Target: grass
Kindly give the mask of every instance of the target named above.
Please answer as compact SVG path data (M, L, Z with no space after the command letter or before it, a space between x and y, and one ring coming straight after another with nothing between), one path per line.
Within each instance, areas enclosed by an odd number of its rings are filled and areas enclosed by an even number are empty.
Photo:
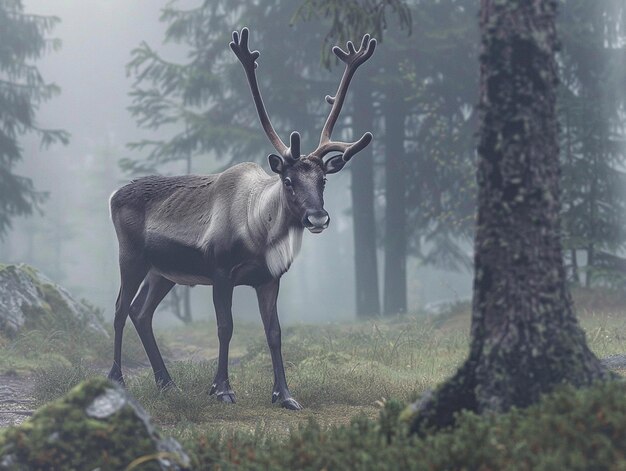
M324 426L347 424L351 418L359 413L372 418L377 416L380 404L390 397L408 401L418 393L444 379L462 361L467 345L467 332L441 328L434 320L408 316L384 321L318 326L291 326L283 329L283 353L287 375L292 393L307 408L301 413L288 412L270 403L273 378L271 362L262 328L256 324L237 325L231 350L230 381L237 395L237 404L230 406L219 403L207 393L216 369L215 357L217 344L214 323L201 322L171 330L163 335L163 343L168 344L169 356L180 359L168 362L169 370L179 388L162 392L156 389L151 371L146 368L131 369L126 375L128 388L159 424L173 431L174 435L185 435L207 427L229 431L252 431L261 429L273 435L287 435L289 430L314 418ZM105 373L84 360L74 365L60 364L37 370L34 376L35 384L34 395L42 404L62 395L83 379Z
M374 418L379 410L375 402L391 397L407 400L452 372L462 358L467 339L464 334L444 335L434 328L431 321L408 318L401 321L325 326L302 326L285 329L283 336L283 354L286 360L287 375L292 393L307 409L301 414L281 410L270 403L273 378L270 359L263 334L257 326L243 326L248 338L246 353L230 369L231 384L237 395L238 403L233 406L225 406L206 396L207 390L215 370L215 362L177 362L172 365L171 372L181 391L169 391L163 394L156 392L150 375L141 375L130 383L130 390L147 408L158 422L171 426L178 425L181 420L189 424L218 423L223 430L252 430L259 426L274 432L286 433L293 425L305 423L311 416L324 425L344 424L358 412Z
M300 414L283 410L270 403L273 378L271 362L262 327L254 323L236 324L231 349L230 381L237 396L237 405L223 405L207 394L216 369L217 341L215 322L200 322L159 333L159 341L171 374L179 389L160 392L155 387L151 369L137 365L146 360L131 326L126 330L125 341L126 356L125 373L129 390L148 411L156 422L175 436L182 438L194 435L207 429L237 432L263 431L273 436L287 436L289 431L306 424L312 417L323 426L346 425L356 414L375 419L382 404L390 398L405 402L412 400L425 390L434 387L455 371L467 354L470 308L468 304L459 304L439 317L409 316L347 324L301 325L283 328L283 353L288 380L293 396L306 407ZM110 359L112 338L94 342L91 350L70 334L47 334L32 332L5 346L2 352L10 351L10 359L28 353L24 360L30 369L32 362L42 361L34 374L34 395L41 404L60 396L83 379L106 374ZM592 306L581 303L580 320L592 350L600 357L626 352L626 316L613 304L607 313L601 305ZM8 358L2 354L0 364Z
M580 323L587 335L587 341L591 348L597 356L601 358L615 354L626 354L626 312L601 312L593 310L588 311L586 310L579 314Z
M0 336L0 375L5 374L28 375L40 370L48 370L55 371L84 363L94 368L105 368L110 366L112 360L113 336L112 326L106 326L108 336L96 332L85 330L79 325L63 325L50 325L48 329L38 328L23 331L13 339L7 339ZM123 360L124 364L131 367L139 367L148 365L142 345L132 326L131 325L125 330ZM164 352L168 353L167 345L164 343Z

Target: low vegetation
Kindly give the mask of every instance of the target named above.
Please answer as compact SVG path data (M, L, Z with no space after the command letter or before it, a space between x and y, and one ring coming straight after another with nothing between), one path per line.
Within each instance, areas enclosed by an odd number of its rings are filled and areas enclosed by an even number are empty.
M503 415L476 416L470 413L462 414L455 429L419 436L408 436L406 409L400 401L386 401L376 420L361 415L354 418L346 425L327 427L312 419L302 425L292 428L286 437L258 426L253 432L220 430L212 420L205 427L186 434L176 433L185 451L178 460L193 469L238 470L272 469L277 471L335 469L383 470L439 470L460 469L483 470L591 470L623 469L626 445L626 383L610 382L579 390L565 386L525 410L514 409ZM40 410L32 420L19 427L0 432L0 469L23 469L22 464L29 463L29 469L54 469L62 463L64 469L80 469L97 464L100 469L159 469L155 461L160 457L170 457L171 453L155 453L150 433L129 407L102 422L89 418L82 418L91 406L95 394L86 394L95 387L101 395L105 380L96 379L74 389L62 400L54 402ZM175 441L164 439L173 451L179 449ZM133 436L131 448L125 438Z
M463 358L467 343L467 332L438 326L438 321L406 317L388 321L340 325L287 327L283 329L283 350L290 387L296 398L307 407L303 413L286 412L270 403L273 377L271 362L262 328L255 324L237 325L231 350L230 380L237 397L237 405L226 407L206 395L216 369L215 352L207 345L217 346L214 323L196 323L191 327L181 327L165 335L163 341L178 360L168 362L170 371L178 387L163 393L157 390L149 368L134 368L127 371L127 383L130 391L157 421L168 428L186 429L202 428L207 422L223 430L252 431L259 427L271 433L286 436L291 428L314 418L324 425L347 424L353 415L362 414L375 418L379 409L378 402L391 397L406 401L449 375ZM101 373L83 361L71 368L61 366L37 370L35 377L35 395L41 403L54 399L84 379Z
M458 429L420 439L405 437L406 423L398 419L404 405L451 374L466 356L469 330L469 304L457 304L438 317L408 316L360 323L284 327L283 349L291 391L306 408L301 412L285 411L271 404L272 376L271 363L262 328L257 324L236 324L231 351L230 377L239 402L227 406L206 395L216 368L217 344L214 322L199 322L160 333L177 390L157 391L150 369L145 366L145 357L129 324L126 376L129 390L164 431L184 444L197 469L331 469L353 468L370 469L560 469L589 469L590 463L611 463L618 459L625 444L626 398L623 384L600 385L579 393L566 387L535 407L497 417L463 416ZM48 337L36 330L11 341L13 352L30 350L49 361L33 371L34 394L40 405L59 397L86 378L105 376L110 358L110 341L68 345L61 335L79 335L71 332ZM609 294L585 293L578 296L579 316L592 348L600 358L626 351L626 317L622 308ZM605 299L611 310L605 310L598 299ZM612 469L602 464L594 469Z
M0 331L0 374L13 374L22 375L40 371L49 372L55 372L74 369L76 366L87 365L94 368L101 368L106 365L110 366L112 346L112 328L107 326L108 337L97 332L88 331L79 323L68 323L60 326L53 317L51 321L45 328L40 326L20 332L13 338L3 337ZM127 365L134 367L146 364L145 355L142 347L136 335L132 332L127 338L124 357ZM65 375L75 374L69 371Z
M626 385L619 383L604 383L581 391L566 386L526 410L514 410L502 415L481 417L467 413L460 417L457 428L421 438L407 436L405 423L400 420L402 405L394 401L387 403L377 421L358 416L347 426L326 428L313 421L295 430L285 439L278 439L262 432L234 434L203 433L187 439L184 444L193 461L194 469L247 470L259 469L288 470L352 469L367 470L553 470L624 469L626 443Z

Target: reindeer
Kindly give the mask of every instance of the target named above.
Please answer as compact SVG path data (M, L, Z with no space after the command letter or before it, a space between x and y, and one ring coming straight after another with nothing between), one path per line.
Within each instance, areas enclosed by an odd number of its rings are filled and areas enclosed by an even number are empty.
M276 175L270 176L256 163L241 163L214 175L148 176L134 181L116 191L110 198L111 215L118 239L121 285L116 304L114 323L114 361L108 379L124 384L121 366L122 334L129 314L152 366L157 386L163 388L174 386L154 337L152 323L154 311L174 285L212 285L219 343L218 368L209 394L226 403L236 402L228 378L228 352L233 329L231 306L234 286L245 285L255 288L274 371L273 403L279 401L283 408L298 410L303 407L290 395L285 375L281 351L281 332L277 310L280 277L289 269L300 248L304 228L318 234L328 227L330 218L323 206L323 193L327 175L339 172L351 158L370 143L373 134L367 132L355 143L332 141L330 137L346 97L350 82L357 68L371 57L377 42L366 34L358 51L351 41L347 43L347 52L336 46L332 51L346 66L335 97L325 96L332 108L323 127L317 149L305 156L300 154L300 134L292 132L288 148L273 128L263 103L256 77L258 51L251 52L248 47L248 29L243 27L241 34L233 31L231 48L243 66L262 127L277 153L268 155L269 166ZM339 152L325 160L325 156L332 152Z

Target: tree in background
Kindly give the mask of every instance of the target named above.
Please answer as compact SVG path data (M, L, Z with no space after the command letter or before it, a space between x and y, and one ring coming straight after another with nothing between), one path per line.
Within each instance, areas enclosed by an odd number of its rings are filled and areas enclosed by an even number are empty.
M318 131L317 120L323 118L323 104L318 90L310 91L311 85L328 83L332 87L335 82L319 78L310 52L317 51L320 37L312 27L301 26L298 44L283 34L284 29L273 27L277 24L288 28L292 13L283 0L275 0L258 5L240 0L207 1L195 8L186 10L174 2L164 9L161 18L167 25L164 41L179 44L188 49L188 62L180 64L167 61L160 52L144 42L133 51L128 71L135 79L131 96L133 101L130 110L141 127L159 132L160 139L147 139L131 144L131 148L148 152L146 158L139 162L123 161L127 169L137 165L141 171L147 163L149 171L171 161L186 161L191 157L214 154L222 158L224 167L262 155L258 150L265 148L264 136L258 132L258 124L254 121L245 81L240 80L238 66L227 46L231 32L242 24L255 24L255 39L264 50L262 67L277 72L263 77L268 103L272 104L272 114L276 116L278 132L287 133L296 128L303 133L303 146L312 145Z
M473 235L476 203L475 164L476 103L478 98L478 29L475 23L478 8L476 2L464 0L416 1L414 7L415 28L407 56L412 59L403 63L403 71L411 86L407 95L412 110L406 123L409 158L407 196L408 254L417 257L423 266L433 266L449 270L459 270L471 267L470 240Z
M536 402L542 394L565 382L580 386L611 377L588 347L583 332L578 326L567 287L560 240L559 155L556 108L557 70L556 0L510 0L506 1L482 0L480 19L482 42L480 92L481 117L478 176L478 217L475 242L475 273L470 352L468 358L455 375L419 404L412 429L418 432L424 426L444 427L453 424L455 413L464 409L480 413L505 411L513 406L524 407Z
M375 129L377 108L381 108L385 121L384 146L385 154L385 229L382 235L385 255L383 313L394 314L406 311L406 217L405 180L406 157L404 147L404 97L401 91L403 80L398 72L402 50L396 49L392 55L385 54L382 59L378 59L381 69L354 86L354 116L353 121L355 129ZM378 283L377 239L375 208L374 146L369 146L351 166L351 182L355 270L356 311L359 316L366 317L380 314L380 297ZM305 0L294 16L295 21L322 20L329 24L322 46L322 63L330 67L329 44L342 43L369 33L383 42L389 13L397 19L398 26L410 34L412 25L411 11L404 0L354 0L348 1L326 0ZM383 96L378 91L381 83L385 85Z
M33 62L40 58L47 52L60 48L60 41L46 37L59 20L54 17L46 17L25 13L21 0L0 0L0 107L1 111L0 116L0 237L11 227L11 220L17 216L30 214L44 200L45 195L36 191L30 179L13 173L13 168L22 158L22 149L18 141L21 136L31 133L39 137L43 147L56 142L67 143L69 136L65 131L41 128L36 121L35 114L39 105L60 92L59 88L55 85L46 82Z
M626 46L623 39L626 34L626 9L621 0L605 0L594 2L572 0L564 3L562 16L559 22L563 45L560 64L562 83L560 90L559 111L562 130L561 142L565 192L563 218L565 237L565 245L568 250L571 278L576 284L581 282L580 271L584 270L586 287L590 287L593 282L623 283L626 278L626 262L621 253L626 246L626 171L626 130L624 126L626 98L623 91L626 87ZM578 252L585 253L586 265L579 270Z
M300 13L305 19L320 18L328 24L326 42L341 41L358 35L363 31L374 31L385 39L385 54L378 59L379 70L371 75L367 88L373 96L371 113L357 112L356 117L367 116L377 124L374 150L377 157L355 164L353 170L353 191L366 188L352 199L363 209L354 208L355 242L370 239L366 250L356 250L356 276L369 277L362 289L362 305L378 306L377 277L369 276L375 272L375 233L362 234L363 229L372 227L368 221L357 228L358 219L373 219L373 212L368 209L373 203L376 186L381 186L384 199L377 218L384 230L378 238L384 250L383 314L407 312L407 260L410 255L417 257L422 264L454 269L470 266L469 241L473 230L475 199L473 138L476 124L474 108L478 78L477 59L477 29L473 21L477 12L475 2L459 0L385 1L361 1L311 0L304 3ZM380 164L384 169L384 180L372 182L374 166ZM396 17L399 28L388 27L389 16Z

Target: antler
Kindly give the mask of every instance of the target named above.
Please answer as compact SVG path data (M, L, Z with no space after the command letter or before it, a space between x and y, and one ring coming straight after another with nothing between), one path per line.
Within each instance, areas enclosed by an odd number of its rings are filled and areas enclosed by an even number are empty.
M260 121L265 132L270 141L280 155L287 159L298 159L300 156L300 136L298 132L292 132L290 136L290 147L288 148L280 138L274 129L265 108L258 85L255 70L258 65L256 62L260 55L259 51L249 51L248 42L249 30L245 26L241 31L241 36L236 30L232 34L233 41L229 45L243 66L249 84Z
M328 95L325 98L328 103L332 105L331 110L322 130L320 140L317 149L311 154L321 158L330 152L337 151L342 152L344 161L347 162L357 153L366 147L372 141L372 133L366 132L358 141L350 143L335 141L331 141L330 137L346 97L348 88L351 80L357 68L366 61L373 55L376 45L376 39L370 39L370 35L366 34L363 38L359 49L355 50L354 44L350 41L347 42L347 52L337 46L333 47L332 51L340 60L346 64L346 68L343 75L338 89L336 95L332 97Z

